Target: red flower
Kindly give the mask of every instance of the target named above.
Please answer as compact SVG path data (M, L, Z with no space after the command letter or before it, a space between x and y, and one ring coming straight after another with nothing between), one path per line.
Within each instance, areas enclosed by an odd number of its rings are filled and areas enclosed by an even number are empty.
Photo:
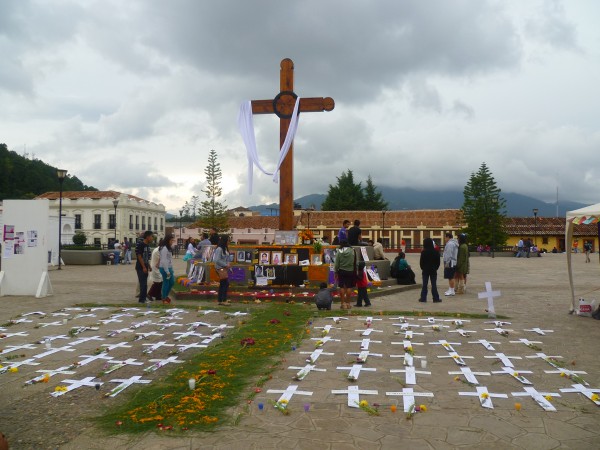
M216 374L216 370L212 369L210 371L209 369L207 373L211 375L212 375Z
M275 319L272 319L268 322L271 324L276 324L280 323L280 320L273 318Z
M253 345L255 344L255 340L252 338L243 338L240 343L243 348L244 346L244 348L248 346Z

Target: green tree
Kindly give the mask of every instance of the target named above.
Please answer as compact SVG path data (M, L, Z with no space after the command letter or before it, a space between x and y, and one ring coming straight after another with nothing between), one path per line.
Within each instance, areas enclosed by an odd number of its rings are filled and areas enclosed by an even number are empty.
M482 244L497 247L505 244L508 237L504 230L505 213L506 202L500 195L502 190L497 187L495 180L486 164L482 163L477 173L472 173L464 189L464 202L461 210L467 226L463 230L467 235L469 243L475 245Z
M355 183L353 173L350 169L346 172L343 172L341 176L337 178L337 185L329 185L327 196L320 207L324 211L351 211L362 210L364 203L364 195L361 183Z
M383 198L383 196L381 192L377 190L376 186L373 183L371 176L369 175L367 179L365 187L363 191L364 193L364 204L363 209L368 211L383 210L387 210L388 204Z
M80 231L76 231L73 237L72 238L73 243L76 245L81 246L85 245L87 238L84 232Z
M214 149L209 152L208 164L204 172L206 176L206 187L202 192L206 194L208 200L201 202L199 210L199 219L197 223L201 228L214 228L218 231L223 231L229 228L228 223L228 218L225 205L218 200L222 195L222 190L220 184L222 177L220 165L217 161L217 154Z

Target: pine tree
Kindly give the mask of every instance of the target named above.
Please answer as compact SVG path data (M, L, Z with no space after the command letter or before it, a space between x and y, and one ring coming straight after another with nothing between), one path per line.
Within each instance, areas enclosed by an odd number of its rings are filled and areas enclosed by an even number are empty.
M337 185L333 186L329 184L328 194L321 206L322 211L351 211L362 210L364 203L364 195L361 183L356 184L354 181L353 171L349 170L347 172L343 172L341 176L337 178Z
M217 154L214 149L209 152L208 164L204 172L206 176L206 187L202 192L206 194L208 200L201 202L199 210L199 219L197 223L201 228L214 228L218 231L223 231L228 229L228 218L225 205L217 200L222 196L222 190L220 184L222 176L220 165L217 161Z
M364 204L363 209L369 211L382 210L386 210L389 204L384 200L381 192L377 190L375 185L373 184L371 176L369 174L364 190Z
M482 164L477 173L472 173L464 189L464 203L461 209L467 227L463 230L467 235L469 243L473 245L488 245L495 247L504 245L508 237L504 230L505 211L506 201L500 196L501 191L485 163Z

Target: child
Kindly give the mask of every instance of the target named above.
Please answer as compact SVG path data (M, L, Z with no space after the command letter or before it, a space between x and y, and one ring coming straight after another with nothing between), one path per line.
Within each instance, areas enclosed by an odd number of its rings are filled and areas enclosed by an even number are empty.
M363 307L363 299L364 301L364 306L367 307L371 306L371 303L369 299L367 290L368 282L367 273L365 269L365 262L361 261L358 265L358 271L356 284L358 293L356 307Z
M318 310L331 310L331 307L333 300L332 292L337 288L334 287L328 288L328 285L323 282L320 285L320 289L318 293L314 295L314 300Z

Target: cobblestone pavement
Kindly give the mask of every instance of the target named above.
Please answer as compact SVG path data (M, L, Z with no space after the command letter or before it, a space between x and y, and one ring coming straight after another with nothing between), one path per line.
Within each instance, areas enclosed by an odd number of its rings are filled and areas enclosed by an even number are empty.
M538 345L546 355L561 355L568 369L588 372L583 376L592 388L600 388L600 363L595 350L600 334L600 323L593 319L568 315L569 292L565 255L550 255L529 259L472 257L467 293L435 303L417 303L418 292L413 290L374 298L372 308L360 310L378 319L378 311L421 311L422 316L409 321L419 324L413 339L415 356L424 356L428 367L421 369L419 358L415 363L417 370L432 374L417 374L414 392L433 392L433 397L416 397L416 403L427 405L427 412L419 412L407 421L401 397L385 396L385 392L402 391L405 373L389 373L390 369L403 369L402 359L389 356L403 354L403 335L389 316L372 322L373 331L369 350L384 356L371 356L363 366L377 371L362 371L356 382L347 381L348 370L336 367L352 365L355 357L346 354L360 349L360 330L365 329L364 321L351 316L328 335L339 340L326 343L323 351L335 354L321 356L316 365L327 372L312 372L302 381L291 380L297 371L286 367L306 365L304 351L314 351L314 341L305 340L297 351L290 351L280 369L266 385L237 426L223 426L215 432L173 437L160 433L137 435L106 435L85 419L101 412L93 389L83 388L54 399L47 394L55 384L21 387L23 382L37 368L23 366L19 374L0 374L0 428L7 436L12 448L117 449L254 449L265 448L358 449L427 448L514 448L533 449L600 448L600 409L580 394L564 393L551 400L557 412L546 412L529 397L513 397L510 393L522 391L524 386L508 374L477 377L491 392L508 394L508 398L493 398L494 409L482 409L477 397L459 396L458 392L474 392L476 388L455 380L448 372L459 370L452 358L437 358L449 353L440 345L429 344L440 339L462 344L454 347L468 365L474 371L499 371L503 365L490 357L497 352L524 358L512 360L516 370L534 372L524 375L538 391L559 393L559 388L568 388L574 381L544 371L553 368L543 360L525 358L537 352L521 343L510 343L522 338L542 342ZM52 312L81 303L134 303L135 272L131 266L71 266L50 271L54 294L46 298L0 297L0 324L31 311ZM464 323L464 329L477 331L467 338L448 331L456 329L452 324L436 333L423 318L440 313L482 313L487 303L477 298L487 280L503 294L495 301L497 313L508 317L510 333L505 337L485 329L494 327L480 319ZM599 264L584 264L584 255L573 255L577 296L600 299ZM361 395L361 399L380 404L380 416L370 416L363 410L348 407L346 395L334 395L330 391L351 386L378 391L377 395ZM292 414L285 416L269 406L260 411L257 404L277 399L280 394L268 394L267 389L285 389L289 384L298 385L298 390L313 392L311 396L294 395L289 404ZM76 353L62 351L43 359L45 369L71 364L75 355L93 351L99 344L93 341L81 344ZM48 328L36 328L21 323L31 334L25 338L16 336L0 341L1 346L31 343L44 336ZM480 339L498 342L495 353L479 345L468 342ZM555 331L542 336L524 330L536 327ZM52 334L65 333L75 322L53 329ZM127 368L118 377L139 374L139 369ZM323 326L334 322L319 318L312 326ZM418 255L409 255L409 263L418 268ZM42 350L22 350L28 358ZM183 262L177 259L175 272L182 272ZM445 280L439 280L441 294L446 289ZM206 305L210 303L191 300L191 304ZM15 325L3 333L18 331ZM233 413L242 412L243 403ZM59 433L60 439L50 438Z

